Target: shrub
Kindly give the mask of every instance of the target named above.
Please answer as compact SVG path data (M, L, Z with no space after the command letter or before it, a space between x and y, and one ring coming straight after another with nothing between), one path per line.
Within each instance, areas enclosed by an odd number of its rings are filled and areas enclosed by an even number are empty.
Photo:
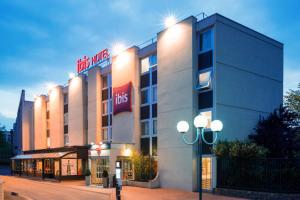
M90 170L88 169L86 169L85 172L85 176L90 176L91 174Z
M157 170L157 166L156 162L154 158L149 156L144 156L136 151L134 151L132 156L131 159L133 163L134 169L135 180L138 181L148 181L153 179L154 178L155 178Z
M237 141L229 141L231 142L224 140L226 141L219 141L215 146L213 150L217 157L224 158L246 159L253 158L265 158L268 152L268 150L262 146L258 146L257 144L246 141L244 142L236 140Z
M102 176L103 178L107 178L109 176L107 170L103 170Z

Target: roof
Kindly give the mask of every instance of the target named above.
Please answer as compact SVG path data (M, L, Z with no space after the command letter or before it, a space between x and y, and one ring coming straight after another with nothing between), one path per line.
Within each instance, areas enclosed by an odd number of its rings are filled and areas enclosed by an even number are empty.
M59 158L63 157L68 154L74 152L56 152L52 153L43 153L31 154L27 154L17 155L11 158L13 160L30 159L36 159L53 158Z

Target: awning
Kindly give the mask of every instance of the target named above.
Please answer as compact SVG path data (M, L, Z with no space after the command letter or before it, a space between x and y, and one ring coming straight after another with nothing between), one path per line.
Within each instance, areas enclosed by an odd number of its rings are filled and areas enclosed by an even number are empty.
M17 160L30 159L37 159L54 158L59 158L63 157L68 154L71 153L75 153L73 152L55 152L51 153L44 153L30 154L26 154L18 155L14 157L10 158L13 160Z

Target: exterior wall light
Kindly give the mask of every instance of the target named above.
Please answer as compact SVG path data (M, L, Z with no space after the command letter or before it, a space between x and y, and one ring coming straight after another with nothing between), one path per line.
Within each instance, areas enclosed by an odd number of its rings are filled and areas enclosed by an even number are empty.
M70 74L69 72L69 78L72 79L75 77L75 74L71 72Z
M175 15L170 15L166 17L164 21L165 28L169 28L176 24L177 22Z
M197 153L198 173L197 178L198 176L199 197L200 200L202 200L202 141L203 141L207 144L211 145L215 143L217 139L218 134L223 128L223 123L219 120L215 120L211 122L211 129L216 136L214 138L212 142L208 142L205 138L204 134L204 130L208 124L208 120L205 116L200 114L194 118L194 126L196 127L197 131L196 138L191 142L187 141L186 137L185 137L189 129L189 125L188 122L184 121L179 121L177 124L177 128L178 132L183 134L182 138L185 144L192 145L198 143Z

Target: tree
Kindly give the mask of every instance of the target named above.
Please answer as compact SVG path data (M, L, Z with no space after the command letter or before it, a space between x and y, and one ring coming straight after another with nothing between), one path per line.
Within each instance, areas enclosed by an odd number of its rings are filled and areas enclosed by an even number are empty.
M249 135L250 140L261 146L263 146L268 149L268 157L276 158L281 157L289 158L296 157L297 153L300 152L300 132L299 121L297 120L298 114L292 111L286 107L280 106L280 108L276 109L266 118L261 118L258 123L253 134Z
M296 90L291 90L291 89L288 91L286 96L285 97L285 105L291 110L299 115L300 115L300 82L298 85L298 89Z

